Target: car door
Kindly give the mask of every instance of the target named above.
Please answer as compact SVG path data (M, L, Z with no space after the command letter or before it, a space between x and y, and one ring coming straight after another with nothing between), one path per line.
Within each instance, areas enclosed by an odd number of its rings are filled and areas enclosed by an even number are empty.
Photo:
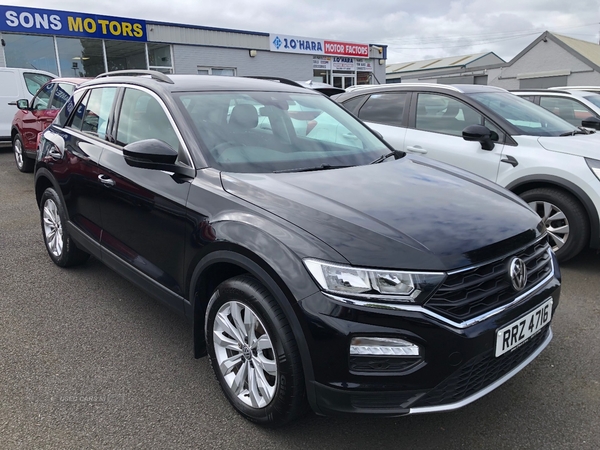
M100 173L98 165L102 152L110 145L107 139L106 128L110 121L111 110L117 91L117 87L103 87L75 93L70 107L74 109L63 130L56 125L49 128L43 135L41 162L49 166L61 189L71 224L86 236L91 243L86 250L100 258L99 246L101 233L101 224L100 203L104 189L98 178Z
M356 105L354 98L343 104L348 109L353 108L358 110L354 112L372 129L379 132L392 147L399 150L403 148L406 132L406 122L405 111L406 111L410 93L406 92L387 92L383 93L377 93L370 95L362 105Z
M152 284L151 280L179 296L183 295L184 285L183 274L186 215L186 203L192 179L164 171L139 168L128 165L123 156L123 147L128 144L148 139L160 139L179 151L178 163L191 167L191 159L173 119L164 104L159 97L147 90L132 87L124 89L112 134L115 145L103 152L100 159L101 171L99 177L105 188L102 205L102 243L103 261L115 269L135 277ZM175 298L173 306L180 311L183 307L183 302Z
M35 150L39 133L45 129L53 120L47 121L47 110L49 109L53 91L56 85L55 83L47 83L38 91L31 101L29 110L23 110L21 129L21 135L25 149L31 151Z
M475 173L492 181L496 181L500 161L502 157L503 145L501 139L497 139L492 150L484 150L479 142L470 142L463 139L462 132L468 125L484 125L496 132L497 128L480 113L468 104L452 96L431 92L419 92L416 96L416 104L404 140L404 145L401 149L409 153L417 153L458 167Z

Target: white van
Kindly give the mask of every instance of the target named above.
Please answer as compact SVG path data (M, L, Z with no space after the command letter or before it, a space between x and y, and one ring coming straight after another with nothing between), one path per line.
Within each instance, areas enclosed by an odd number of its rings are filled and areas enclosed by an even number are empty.
M43 84L56 77L53 73L33 69L11 68L0 68L0 144L10 144L11 138L11 126L13 118L18 109L13 102L19 99L26 99L30 100Z

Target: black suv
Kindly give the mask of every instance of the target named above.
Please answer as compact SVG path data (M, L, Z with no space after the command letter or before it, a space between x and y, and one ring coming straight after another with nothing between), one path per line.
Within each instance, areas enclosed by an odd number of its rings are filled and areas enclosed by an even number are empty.
M265 425L278 425L301 415L309 406L320 415L344 412L395 415L452 410L468 404L496 388L533 360L551 341L550 322L559 301L560 273L539 217L513 194L486 180L444 164L395 151L339 105L319 93L299 87L255 79L146 73L144 77L112 72L81 86L43 135L36 163L35 188L46 247L53 262L64 267L80 263L93 255L193 322L196 357L207 354L228 401L246 418Z

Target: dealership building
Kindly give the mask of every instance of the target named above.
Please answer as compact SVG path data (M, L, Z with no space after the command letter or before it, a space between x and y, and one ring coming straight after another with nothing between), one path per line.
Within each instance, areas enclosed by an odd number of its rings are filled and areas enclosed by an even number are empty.
M299 81L321 81L343 88L356 84L385 84L385 62L387 50L386 45L350 42L268 33L159 22L64 11L8 6L0 6L0 67L15 67L45 70L61 76L93 77L103 72L127 69L151 69L166 73L238 76L269 76L286 78Z

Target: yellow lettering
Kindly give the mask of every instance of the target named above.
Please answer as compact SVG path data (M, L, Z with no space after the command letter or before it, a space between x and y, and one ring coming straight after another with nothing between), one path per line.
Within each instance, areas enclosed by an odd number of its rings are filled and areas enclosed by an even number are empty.
M68 16L68 26L70 31L83 32L82 20L80 17L74 18L70 16Z
M119 23L115 21L111 21L109 25L109 27L111 34L116 35L120 35L121 33L121 27Z
M143 37L143 32L141 24L137 23L133 24L133 33L135 37Z
M94 20L90 18L86 18L83 22L83 26L84 26L86 32L91 33L95 33L96 31L96 24Z
M122 22L122 32L124 36L129 36L133 37L132 29L132 25L131 24L126 22Z
M100 19L99 18L98 23L101 25L102 29L102 34L106 35L107 33L107 26L109 22L108 20Z

